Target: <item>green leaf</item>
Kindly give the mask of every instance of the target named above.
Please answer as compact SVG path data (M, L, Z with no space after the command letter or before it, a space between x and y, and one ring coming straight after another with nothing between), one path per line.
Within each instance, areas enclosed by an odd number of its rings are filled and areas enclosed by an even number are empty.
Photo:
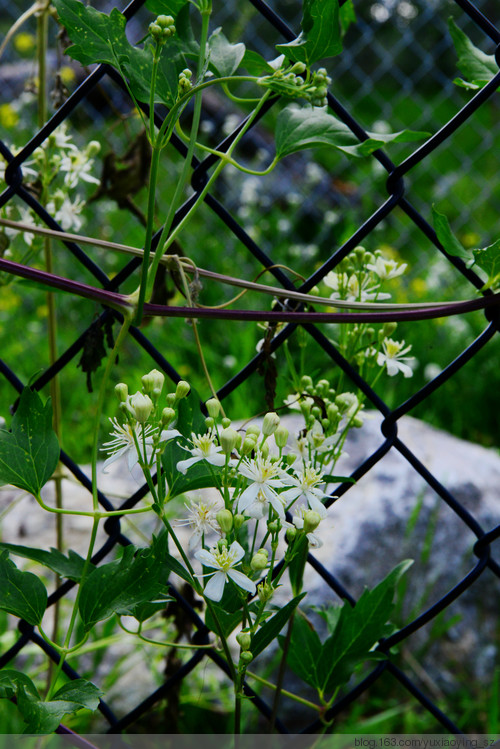
M17 705L27 725L24 733L35 734L46 734L55 731L65 715L76 712L82 708L95 710L99 703L99 698L102 693L96 686L84 679L78 679L61 687L49 702L44 702L38 697L34 697L19 685L17 693Z
M349 680L357 665L372 657L371 651L386 631L386 624L393 608L393 600L398 580L412 564L412 560L405 560L392 570L387 577L372 590L365 590L354 607L344 603L333 632L323 645L320 658L317 663L318 686L323 694L328 694Z
M86 578L81 590L79 606L80 614L86 631L88 631L99 621L105 620L115 613L124 614L132 614L136 605L154 600L162 593L171 569L170 557L167 553L167 533L154 537L151 546L145 549L135 549L132 545L125 548L121 559L98 567Z
M293 555L289 567L289 576L292 590L295 595L299 593L302 588L305 565L309 551L309 545L307 537L303 534L294 540Z
M223 636L227 638L242 621L242 616L241 607L238 611L229 612L225 611L223 607L212 602L210 606L206 611L205 616L205 623L208 628L217 635L220 636L220 629L222 632ZM217 622L213 614L217 617ZM221 628L217 625L218 622Z
M160 600L138 604L131 608L130 615L132 616L140 622L144 622L145 621L160 611L164 611L168 602L175 600L173 597L165 594L160 594L158 597Z
M339 18L341 26L342 35L345 35L351 24L356 22L356 15L354 7L352 0L348 0L341 6L339 14Z
M258 53L252 50L246 49L244 56L241 62L241 66L251 75L260 76L266 74L271 74L275 72L273 67Z
M36 561L55 572L62 577L77 581L80 579L82 573L85 560L75 552L71 550L68 551L68 557L53 547L50 551L6 543L0 543L0 550L6 550L15 555ZM90 569L94 569L94 565L90 565Z
M471 261L471 256L455 236L452 231L447 218L444 214L439 213L433 204L432 208L432 212L434 228L439 241L445 250L449 255L456 256L468 261Z
M481 88L493 78L500 71L493 55L487 55L477 48L461 29L455 23L451 17L449 20L449 29L458 57L457 65L466 79L466 81L455 80L454 82L466 88L476 89Z
M243 59L245 54L245 46L243 43L231 44L222 32L221 28L217 28L211 35L208 41L209 55L209 68L212 68L219 77L229 77L236 71Z
M124 52L131 46L126 38L125 32L126 18L114 7L109 16L75 0L54 0L53 4L73 44L67 51L69 55L84 65L95 63L107 63L117 67L117 53Z
M303 16L301 24L302 31L296 39L289 43L276 45L279 52L284 54L289 60L302 62L309 66L322 59L338 55L342 50L341 31L339 21L339 5L338 0L303 0Z
M275 640L294 612L298 604L304 597L307 593L302 593L294 598L290 601L268 620L265 623L253 636L251 642L250 649L254 657L258 655L274 640Z
M474 249L472 252L476 264L488 275L488 279L482 290L497 287L500 283L500 239L491 245L485 248L479 249Z
M324 110L316 108L299 108L293 104L282 110L277 117L275 134L276 148L276 154L279 159L298 151L313 147L330 146L355 157L368 155L389 142L405 142L417 140L426 137L427 133L404 130L400 132L387 134L369 133L369 138L361 143L345 124Z
M40 624L47 605L47 592L45 587L38 577L32 573L19 571L15 565L8 557L8 553L5 551L0 554L0 609L23 619L32 625Z
M149 102L153 62L153 51L150 43L143 49L130 45L125 33L126 19L115 7L109 16L81 3L77 0L55 0L55 6L73 44L67 51L72 57L85 65L93 63L107 63L118 69L124 78L128 80L132 92L139 101ZM178 42L174 40L162 49L155 91L155 101L170 107L177 100L178 74L184 66Z
M322 649L322 645L318 635L309 621L299 611L293 622L292 633L287 658L287 663L294 673L304 680L308 684L316 688L319 686L317 671L317 665L321 657ZM277 638L282 646L284 638Z
M187 4L185 0L147 0L146 7L153 13L160 15L171 15L175 20L180 10Z
M34 684L31 680L25 673L17 671L13 669L4 669L0 671L0 698L6 698L10 699L17 691L20 688L36 699L39 699L39 694Z
M57 439L52 427L52 412L50 398L44 406L37 392L25 387L22 392L17 409L12 419L11 431L0 429L0 484L11 484L38 497L42 488L52 475L58 463L60 450Z

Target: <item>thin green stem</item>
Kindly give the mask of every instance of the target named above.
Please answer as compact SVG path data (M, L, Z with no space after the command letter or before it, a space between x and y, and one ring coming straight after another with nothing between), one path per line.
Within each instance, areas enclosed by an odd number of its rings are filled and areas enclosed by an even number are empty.
M286 697L291 699L303 705L320 712L325 708L284 689L281 689L281 694ZM247 670L246 675L251 678L269 688L276 691L276 685L260 676L252 672Z
M149 261L152 242L155 207L156 187L158 176L160 154L160 150L156 144L153 144L152 151L148 189L148 196L146 222L146 231L141 272L141 279L138 296L136 314L134 323L136 326L140 325L142 318L143 308L146 297L148 283Z

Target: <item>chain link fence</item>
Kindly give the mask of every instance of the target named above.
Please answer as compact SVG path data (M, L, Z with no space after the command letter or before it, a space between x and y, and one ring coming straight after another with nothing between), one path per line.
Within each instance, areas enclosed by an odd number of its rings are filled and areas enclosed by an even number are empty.
M496 151L499 135L495 93L500 75L472 98L454 86L455 60L446 24L449 13L489 53L500 43L496 3L461 0L356 2L357 20L345 39L345 50L329 71L334 81L328 105L363 140L368 126L398 130L408 126L433 133L419 149L402 146L396 166L382 150L357 165L346 161L334 166L299 156L283 166L256 191L252 181L226 178L205 200L205 211L214 215L237 253L226 260L230 266L248 254L252 267L267 267L280 262L295 263L307 278L300 289L307 292L359 244L384 241L400 252L409 245L416 277L432 256L439 258L449 276L471 292L481 288L483 282L459 259L445 255L429 222L431 202L443 199L457 232L480 235L485 244L494 240L500 199ZM437 393L443 393L454 376L482 350L490 347L498 329L498 314L487 309L480 334L424 386L391 407L346 362L318 325L287 323L271 341L270 351L278 351L285 341L304 334L316 342L327 365L340 367L382 417L379 447L353 471L352 478L360 480L390 451L398 451L477 540L467 555L468 571L458 580L453 569L447 570L447 593L415 613L412 619L385 641L381 650L390 655L341 696L328 712L327 719L342 718L369 695L374 695L387 674L398 684L399 694L408 696L430 715L434 732L467 733L468 727L453 720L431 692L408 675L390 651L428 628L456 600L474 586L481 586L482 596L498 598L499 565L491 550L500 533L500 526L482 527L461 501L433 476L398 435L398 421ZM59 228L26 185L20 170L33 152L65 118L93 117L103 101L95 93L103 89L111 109L119 109L127 99L116 73L101 64L91 71L16 157L8 148L7 138L0 143L1 154L9 163L0 208L15 200L32 208L50 228ZM233 6L220 3L214 19L233 31L268 57L274 43L297 36L300 6L293 0L270 4L255 0ZM102 700L99 710L110 734L133 729L163 700L175 699L180 683L210 660L224 674L228 667L215 650L201 649L169 673L162 684L124 715ZM41 390L79 356L90 331L113 319L114 313L82 306L85 324L53 365L35 362L45 368L33 385ZM75 244L68 244L73 266L108 290L124 289L140 263L133 259L110 279L97 260ZM159 340L145 328L131 330L138 354L176 381L182 376L171 364L172 340ZM56 663L59 657L29 625L20 621L17 640L0 655L2 669L37 647ZM200 645L207 641L208 631L189 593L171 584L171 592ZM204 123L218 141L235 130L231 112L220 112L217 100L205 101ZM119 518L110 518L104 525L107 537L92 560L96 565L130 540ZM261 365L265 354L258 353L218 389L221 401L249 383ZM331 589L331 597L356 602L333 570L319 563L311 553L309 564ZM0 360L0 372L14 396L26 382L20 362ZM258 122L246 138L252 158L264 158L270 148L266 132ZM99 500L105 510L133 508L148 492L146 485L120 503L100 493ZM4 101L20 94L19 70L5 59ZM90 493L90 479L68 453L60 456L67 471ZM279 245L273 224L266 227L266 207L279 205L284 204ZM203 188L204 176L214 161L210 158L196 165L192 183L195 193ZM247 684L244 689L264 718L271 716L272 707ZM296 193L302 233L289 222L290 193ZM124 12L140 29L142 0L133 0ZM49 605L71 594L72 582L64 582L50 596ZM335 502L347 502L352 484L347 482L335 488ZM4 9L3 27L24 9L11 4ZM311 734L323 728L319 719L292 730ZM273 269L274 278L288 290L294 287L284 271ZM281 733L290 731L284 716L275 723ZM63 670L71 680L79 675L66 663ZM186 155L183 145L175 140L180 160ZM482 376L469 367L471 377Z

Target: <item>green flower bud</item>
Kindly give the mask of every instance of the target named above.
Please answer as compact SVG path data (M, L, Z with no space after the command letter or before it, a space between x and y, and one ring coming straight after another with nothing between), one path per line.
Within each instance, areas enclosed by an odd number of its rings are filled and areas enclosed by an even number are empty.
M282 425L280 424L276 430L274 436L276 444L278 448L284 448L287 444L289 433L287 429Z
M95 140L90 141L85 150L86 154L88 158L93 158L99 154L101 150L101 144Z
M216 515L216 519L222 532L226 534L232 530L233 524L233 517L231 512L227 509L220 509Z
M267 523L268 530L272 533L278 533L281 527L281 524L279 520L274 520Z
M285 535L286 539L289 543L293 541L296 537L297 533L297 529L295 527L291 528L287 528Z
M320 420L324 430L327 430L330 426L330 422L328 418L324 418Z
M240 657L240 663L245 664L245 665L250 663L253 659L253 654L248 650L246 650L241 652Z
M147 374L142 377L141 380L143 387L144 392L148 394L153 394L159 390L160 394L164 384L165 376L159 371L157 369L153 369Z
M219 400L215 398L211 398L205 403L209 416L215 419L219 416L221 406Z
M329 381L325 379L320 379L317 384L317 388L318 394L322 396L326 395L329 389L330 385Z
M234 528L236 532L242 527L245 521L244 515L243 515L239 513L235 515L234 514L233 520Z
M230 455L235 448L238 440L238 434L233 428L229 427L221 431L220 438L220 444L225 455Z
M252 425L252 424L247 428L246 433L246 437L249 437L250 435L254 435L257 439L260 435L260 428L256 425Z
M169 407L165 407L162 412L161 417L161 422L163 427L168 426L174 419L176 414L175 410Z
M354 393L346 392L337 396L335 400L335 404L337 405L341 413L344 413L350 408L358 405L358 401L357 397Z
M241 445L240 451L243 456L249 455L255 448L256 444L256 441L248 437L246 437L243 441Z
M221 552L228 547L228 544L227 539L223 538L219 540L217 545L220 552Z
M362 427L364 422L362 417L359 415L357 415L353 418L351 423L353 427L358 428Z
M174 406L174 405L176 401L176 397L175 393L168 393L166 397L166 400L167 406L171 407Z
M299 75L303 74L306 70L306 65L302 62L297 62L292 66L291 71L292 72Z
M211 417L207 417L206 419L205 417L205 424L207 429L209 430L213 428L215 424L215 420Z
M382 338L391 337L395 332L397 328L397 323L395 322L387 322L389 323L384 323L384 324L381 331L381 336Z
M156 20L156 22L162 29L167 28L173 25L174 23L174 18L170 15L159 15Z
M285 456L285 457L287 465L291 466L296 461L297 457L297 455L290 453Z
M318 512L312 510L308 510L304 515L304 522L303 529L306 534L314 531L318 527L322 519Z
M144 424L146 423L153 409L153 403L149 397L149 396L137 391L134 395L129 397L128 403L131 414L139 423Z
M221 422L223 428L225 429L231 426L231 421L229 418L225 417L224 417Z
M177 384L176 388L175 397L176 400L180 400L187 396L191 390L189 383L181 379Z
M115 386L114 391L120 402L123 403L127 401L128 395L128 386L124 383L119 383Z
M266 441L260 448L260 452L261 452L263 458L266 459L269 455L269 446Z
M250 632L242 631L236 635L236 640L240 646L242 651L248 651L250 646L252 637Z
M252 558L250 564L252 570L256 571L260 571L266 568L268 561L268 555L261 550L260 549Z
M311 410L311 414L317 419L319 419L321 416L321 410L318 406L314 406Z
M266 582L261 582L257 587L257 595L261 603L265 603L269 601L273 597L274 593L274 589L273 589L272 585Z
M313 385L312 380L310 376L304 375L301 379L300 385L303 390L308 390L313 387L311 386Z
M328 406L327 411L327 415L330 422L334 424L338 421L340 415L339 413L339 409L337 405L333 403L332 403Z

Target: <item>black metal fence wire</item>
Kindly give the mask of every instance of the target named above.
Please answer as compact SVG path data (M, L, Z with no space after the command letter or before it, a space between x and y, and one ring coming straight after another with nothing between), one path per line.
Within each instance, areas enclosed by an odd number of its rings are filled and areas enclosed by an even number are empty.
M485 310L484 331L435 378L398 407L391 409L342 357L317 326L305 323L303 328L366 396L371 405L382 414L382 444L351 474L356 481L369 472L390 450L397 450L476 537L470 571L439 600L382 643L381 649L388 654L387 660L381 662L357 685L338 699L325 717L331 719L345 711L387 672L435 718L436 732L444 730L459 735L468 728L456 725L391 659L390 649L433 620L454 601L478 581L486 568L500 578L500 565L491 555L491 545L500 535L500 526L485 529L447 489L425 467L398 436L398 421L440 388L487 344L499 329L499 314L493 308ZM405 177L468 120L496 91L500 84L500 71L487 86L476 93L457 114L399 165L395 165L381 149L372 155L387 173L387 198L299 289L307 292L368 236L396 207L400 208L445 258L454 265L476 290L484 284L460 259L448 256L440 245L433 229L411 202L411 189L406 188ZM7 187L0 196L0 208L16 196L34 211L50 229L60 230L59 226L25 187L22 170L23 164L56 128L80 106L105 76L113 85L123 86L116 72L105 65L98 65L44 126L40 129L15 157L0 140L0 151L8 163L5 175ZM101 701L99 709L109 725L108 733L122 732L147 713L207 657L227 673L227 665L215 650L198 651L171 677L128 714L118 718L106 701ZM218 199L209 193L204 201L263 267L273 266L273 260L258 246ZM104 289L115 290L138 268L139 260L131 260L111 281L78 245L67 241L66 246L80 265L88 270ZM29 644L35 644L56 663L59 657L26 622L20 621L17 642L0 656L0 668L7 666ZM452 0L451 4L474 22L482 33L497 46L497 61L500 54L500 30L469 0ZM131 543L122 532L119 516L108 519L104 526L108 538L91 560L97 565L118 546ZM155 365L176 382L181 378L167 360L150 342L140 329L132 329L132 335L138 346L145 350ZM193 607L175 586L171 586L172 595L195 627L194 644L206 644L209 631ZM39 390L49 383L83 347L85 332L33 384ZM297 35L263 0L249 0L262 17L289 42ZM336 595L354 605L355 600L338 579L310 554L307 561ZM202 189L214 160L211 155L203 161L196 161L192 181L194 194L178 212L177 222ZM222 400L255 372L263 358L259 353L219 390L218 396ZM365 131L339 100L329 93L328 102L332 110L361 141L367 137ZM118 507L100 492L98 501L106 511L134 507L147 493L147 486L143 486ZM91 493L91 482L69 455L63 452L60 459L78 481ZM19 393L24 384L9 365L0 359L0 373ZM274 352L297 330L297 324L289 323L272 339L271 348ZM244 689L258 711L268 718L272 709L246 684ZM67 580L49 598L49 606L64 597L74 585ZM142 7L144 0L132 0L123 13L130 20ZM281 270L275 268L271 271L284 288L295 288ZM336 488L334 501L341 501L352 484L346 482ZM303 733L313 733L324 727L319 719L301 729ZM114 312L103 308L98 323L114 318ZM187 154L184 145L174 138L172 142L183 158ZM63 670L70 679L78 678L78 674L66 663ZM282 733L289 733L287 726L278 716L276 727ZM217 148L223 151L234 132Z

